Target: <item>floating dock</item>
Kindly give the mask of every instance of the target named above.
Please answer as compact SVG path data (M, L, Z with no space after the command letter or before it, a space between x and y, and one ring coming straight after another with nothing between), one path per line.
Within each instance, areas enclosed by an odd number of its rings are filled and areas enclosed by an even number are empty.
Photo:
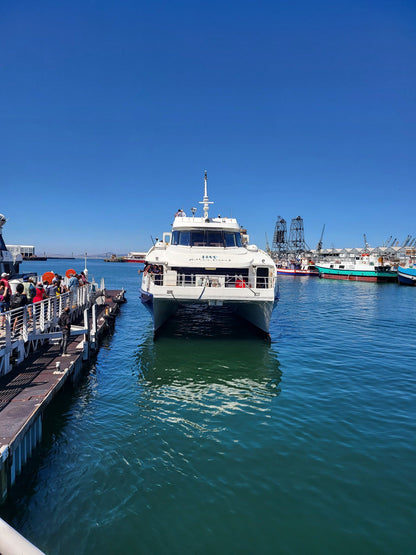
M124 290L103 290L83 312L78 312L78 319L73 322L70 339L67 349L67 356L60 355L60 331L44 328L44 341L38 339L43 335L38 332L30 350L23 347L29 343L30 335L25 340L21 339L20 351L24 350L26 355L18 362L7 364L8 372L0 376L0 503L5 500L17 477L42 438L42 425L43 415L48 406L68 380L75 381L79 375L84 364L98 349L99 342L102 336L111 329L121 304L125 302Z

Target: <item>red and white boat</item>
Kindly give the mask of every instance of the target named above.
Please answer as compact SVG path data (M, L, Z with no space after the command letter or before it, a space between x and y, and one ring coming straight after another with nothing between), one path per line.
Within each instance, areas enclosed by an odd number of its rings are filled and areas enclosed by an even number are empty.
M277 274L281 275L302 276L319 276L319 273L315 266L313 262L305 259L303 259L300 261L276 262L276 266Z
M123 258L125 262L138 263L144 263L145 259L146 253L142 252L129 252L127 256Z

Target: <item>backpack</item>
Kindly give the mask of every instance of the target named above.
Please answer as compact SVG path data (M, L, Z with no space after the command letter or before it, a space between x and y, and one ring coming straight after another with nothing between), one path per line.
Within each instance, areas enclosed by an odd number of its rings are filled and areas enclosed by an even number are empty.
M30 282L29 291L29 297L32 301L36 294L36 290L35 286L31 283Z
M18 294L13 294L10 301L10 310L24 306L22 296Z

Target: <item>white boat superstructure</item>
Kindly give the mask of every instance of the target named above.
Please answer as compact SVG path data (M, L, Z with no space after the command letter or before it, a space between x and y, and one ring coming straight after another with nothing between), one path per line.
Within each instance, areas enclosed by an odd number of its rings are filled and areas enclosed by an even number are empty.
M275 264L268 254L254 245L248 244L248 236L242 234L242 229L235 218L209 217L209 201L207 193L207 178L205 173L204 197L202 202L204 215L196 218L194 208L192 217L176 215L171 232L164 233L162 240L157 242L146 255L146 267L143 274L141 288L141 300L153 313L155 333L173 313L182 305L204 304L210 306L229 308L268 335L271 315L278 296Z

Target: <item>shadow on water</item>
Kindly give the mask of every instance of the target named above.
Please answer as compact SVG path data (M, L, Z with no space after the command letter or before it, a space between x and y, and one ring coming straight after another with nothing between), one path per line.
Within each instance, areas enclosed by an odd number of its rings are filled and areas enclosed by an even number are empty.
M232 314L222 315L220 319L214 310L202 310L189 312L184 311L167 323L163 333L154 343L150 338L139 347L136 356L139 379L145 381L148 386L159 387L170 384L181 385L188 385L192 382L201 384L228 383L238 380L265 385L270 393L279 394L282 374L277 354L267 340L259 338L245 322L235 318Z
M181 306L177 311L175 315L169 319L159 332L158 339L162 337L172 337L186 339L195 337L232 339L237 338L241 339L264 338L264 333L257 329L247 321L240 318L233 313L231 309L224 308L210 307L206 305L192 305L192 307Z

